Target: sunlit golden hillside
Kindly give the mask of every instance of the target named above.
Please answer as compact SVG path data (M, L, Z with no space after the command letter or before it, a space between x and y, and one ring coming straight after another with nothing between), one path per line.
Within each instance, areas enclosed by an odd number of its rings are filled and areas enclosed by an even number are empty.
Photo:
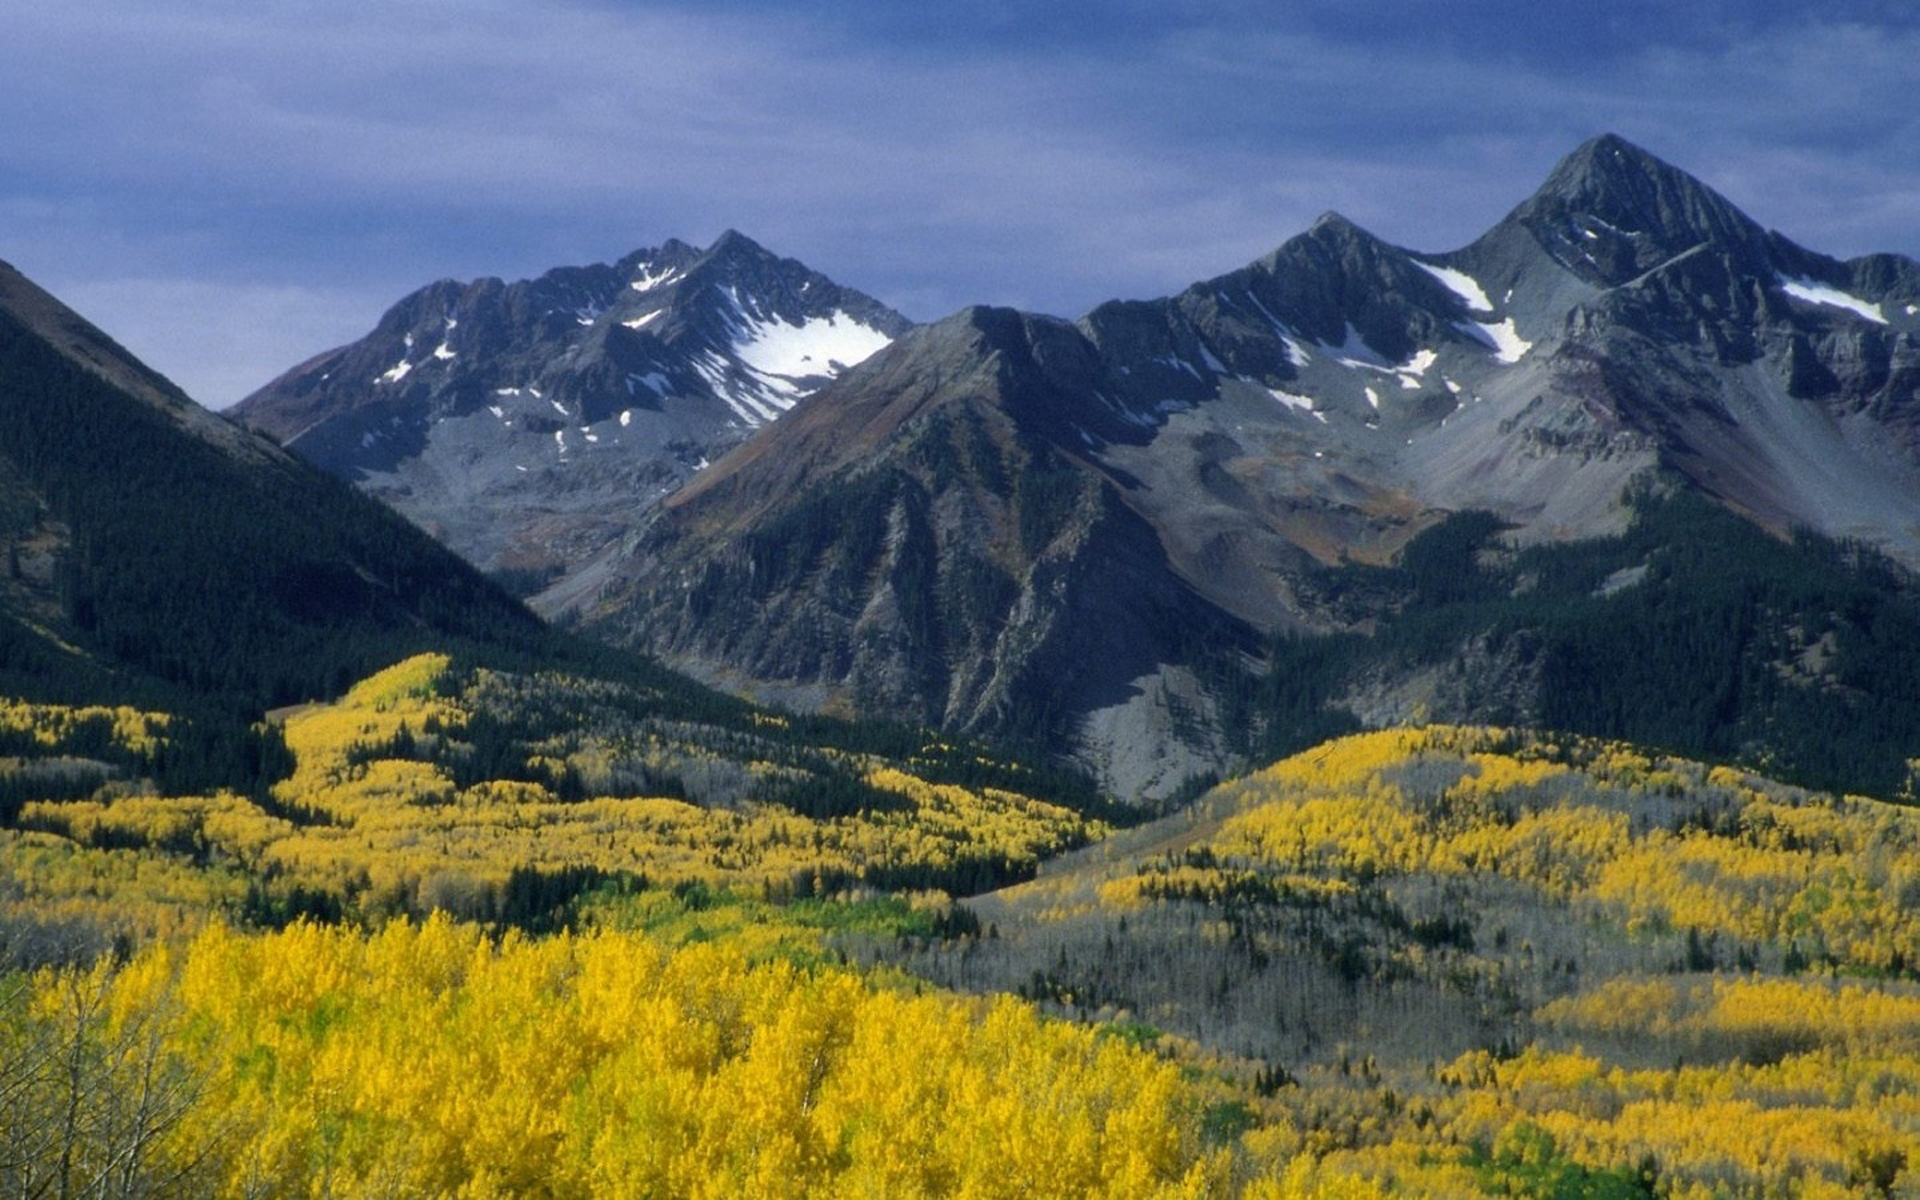
M45 794L19 802L5 836L3 915L13 961L69 962L6 977L0 1085L9 1188L103 1194L998 1195L1893 1195L1920 1158L1920 820L1912 811L1588 740L1445 726L1341 738L1214 789L1182 813L1125 829L1008 786L956 783L962 751L933 741L903 756L807 742L767 713L732 728L677 720L616 687L470 668L427 655L368 678L338 702L275 715L286 762L263 795L161 796L136 768L168 747L165 714L9 706L10 778ZM970 769L1011 783L1022 768L983 761Z

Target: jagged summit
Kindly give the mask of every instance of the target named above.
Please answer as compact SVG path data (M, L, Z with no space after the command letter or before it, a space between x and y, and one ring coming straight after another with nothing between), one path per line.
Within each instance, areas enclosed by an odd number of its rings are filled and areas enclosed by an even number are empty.
M1305 232L1309 235L1323 234L1372 236L1369 232L1336 210L1326 210L1319 214Z
M716 257L751 257L771 259L775 257L760 244L739 230L729 227L719 235L709 248L707 253Z
M1754 263L1766 261L1767 232L1722 196L1693 177L1615 134L1605 134L1582 144L1555 167L1539 190L1507 219L1525 225L1562 266L1604 287L1622 284L1676 256L1704 245Z
M833 702L964 729L1005 732L1034 710L1121 792L1152 794L1216 754L1207 719L1172 717L1213 711L1199 664L1247 632L1326 631L1370 620L1362 603L1323 592L1322 573L1344 562L1386 563L1448 512L1488 510L1523 544L1619 534L1635 483L1694 489L1779 532L1801 525L1867 540L1920 563L1911 515L1920 492L1920 321L1912 312L1913 264L1885 258L1838 264L1769 233L1712 189L1616 135L1584 143L1499 225L1463 249L1431 254L1395 246L1331 211L1260 260L1161 300L1105 302L1072 323L977 307L920 330L798 405L689 489L558 609L713 679L744 680L801 703ZM1168 626L1212 632L1168 642Z
M611 264L558 268L531 280L439 281L399 301L367 337L302 364L240 403L233 415L330 470L364 484L475 562L532 586L550 583L631 527L651 505L805 396L906 331L912 323L879 302L729 230L704 249L677 239L633 252Z

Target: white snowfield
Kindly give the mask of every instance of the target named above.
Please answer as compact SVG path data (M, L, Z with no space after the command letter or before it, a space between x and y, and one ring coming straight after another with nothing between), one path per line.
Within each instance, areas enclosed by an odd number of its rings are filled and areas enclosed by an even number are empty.
M1496 323L1477 322L1472 324L1457 323L1456 328L1487 343L1494 352L1495 359L1504 364L1510 365L1518 362L1522 356L1532 348L1533 343L1521 337L1512 318L1510 317Z
M1454 269L1416 261L1415 265L1427 272L1461 299L1470 312L1493 312L1494 306L1481 285L1465 273Z
M1280 403L1295 410L1305 412L1313 412L1314 402L1311 397L1279 389L1267 388L1266 390Z
M1456 322L1455 327L1468 335L1484 342L1493 350L1497 361L1509 365L1516 363L1532 346L1531 342L1521 337L1512 317L1496 322L1490 321ZM1475 279L1459 270L1416 261L1417 265L1459 297L1471 313L1493 315L1495 307L1482 285Z
M1340 365L1350 368L1361 368L1379 370L1392 370L1391 366L1366 340L1352 323L1348 322L1345 328L1344 340L1340 346L1321 345Z
M780 319L760 320L741 313L734 353L744 364L764 375L790 380L833 375L868 358L893 341L887 334L857 321L842 310L825 317L811 319L797 325Z
M1889 323L1879 304L1868 301L1832 287L1804 278L1790 278L1782 276L1778 280L1782 290L1792 297L1811 303L1844 309L1871 321L1884 325Z
M670 381L666 375L655 370L644 375L628 374L626 381L626 387L629 395L636 395L636 388L643 386L651 390L658 396L664 398L668 395Z

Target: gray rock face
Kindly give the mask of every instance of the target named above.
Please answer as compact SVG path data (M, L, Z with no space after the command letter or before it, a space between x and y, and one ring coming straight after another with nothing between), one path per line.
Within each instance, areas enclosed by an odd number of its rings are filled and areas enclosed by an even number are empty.
M592 566L593 591L549 592L545 605L722 683L776 697L993 733L1030 733L1069 747L1124 795L1162 796L1191 771L1220 765L1219 683L1265 633L1350 628L1366 616L1321 595L1320 568L1344 560L1382 562L1449 511L1491 509L1522 543L1603 535L1623 527L1628 485L1652 476L1694 487L1781 532L1798 525L1870 541L1919 566L1920 267L1889 255L1839 263L1762 229L1708 187L1611 135L1579 147L1533 196L1477 241L1449 254L1418 254L1389 245L1331 214L1259 262L1161 301L1104 304L1075 323L976 309L908 335L803 402L670 499L639 535Z
M368 337L304 363L241 402L234 415L325 468L379 495L473 562L529 582L552 583L622 534L661 497L828 380L905 331L909 322L877 302L729 232L705 251L677 241L629 255L615 264L555 270L533 281L440 282L416 292L392 308Z
M1253 629L1209 603L1168 562L1154 529L1130 504L1125 489L1071 448L1059 416L1095 401L1083 382L1099 359L1072 325L1004 310L974 309L905 335L900 350L836 387L832 405L803 404L776 426L782 437L755 439L671 499L636 545L617 553L583 614L607 636L639 643L703 677L767 696L1057 745L1077 744L1088 713L1144 702L1164 707L1207 703L1184 665L1195 648L1254 650ZM1141 766L1143 774L1170 789L1200 764L1178 755Z

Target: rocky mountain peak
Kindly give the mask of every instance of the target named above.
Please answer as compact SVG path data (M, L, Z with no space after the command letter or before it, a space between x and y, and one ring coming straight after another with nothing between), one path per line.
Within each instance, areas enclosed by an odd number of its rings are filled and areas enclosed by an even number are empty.
M631 291L643 295L697 290L700 285L778 273L783 261L742 233L729 229L705 249L673 238L657 248L636 251L618 263ZM801 264L791 263L803 274L810 274Z
M1290 239L1254 265L1277 271L1287 270L1290 260L1305 255L1315 255L1330 261L1353 260L1372 256L1383 250L1394 249L1369 231L1339 213L1330 210L1321 214L1304 232Z
M1286 328L1289 338L1334 347L1362 342L1391 361L1402 361L1439 335L1459 302L1406 252L1337 213L1326 212L1300 234L1242 272L1198 285L1187 293L1225 294L1245 290L1256 309Z
M548 584L632 526L659 500L804 397L905 332L912 323L884 305L730 229L705 249L677 239L634 251L614 263L557 268L530 280L439 281L394 304L367 337L298 366L240 404L234 414L329 470L363 484L484 567L508 573L527 587Z
M1308 235L1315 235L1339 237L1371 237L1367 231L1336 210L1328 210L1323 212L1312 222L1307 231Z
M1765 263L1767 233L1718 193L1690 175L1616 135L1608 133L1584 143L1556 166L1540 189L1507 219L1525 225L1562 266L1604 288L1624 283L1702 245L1739 259Z
M722 232L707 252L714 257L772 260L776 257L754 240L736 229L728 228Z

